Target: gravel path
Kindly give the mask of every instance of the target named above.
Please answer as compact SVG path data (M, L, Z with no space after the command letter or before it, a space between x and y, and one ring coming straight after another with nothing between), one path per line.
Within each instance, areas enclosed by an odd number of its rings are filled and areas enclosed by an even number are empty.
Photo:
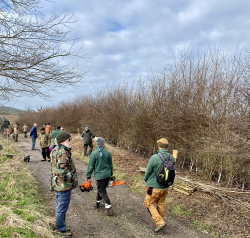
M167 224L165 228L158 233L154 233L155 224L147 210L143 205L144 198L132 191L125 185L117 186L118 187L108 188L108 192L115 214L109 217L105 215L104 203L99 209L94 209L95 198L97 190L94 179L92 178L93 191L89 192L81 192L79 188L74 189L72 192L71 202L67 213L66 222L67 226L72 230L73 237L80 238L96 237L101 238L131 238L136 237L140 238L163 237L187 238L188 237L196 238L205 237L210 237L209 235L192 230L180 220L173 218L170 214L166 213L165 218ZM31 160L29 164L31 171L37 182L42 195L48 203L48 210L50 215L54 217L56 205L55 193L50 191L51 166L49 162L41 162L41 150L38 146L40 141L36 141L36 150L31 150L31 138L23 138L21 134L18 142L14 144L19 148L21 156L27 154L31 156ZM77 159L74 159L78 175L79 185L84 183L87 166Z

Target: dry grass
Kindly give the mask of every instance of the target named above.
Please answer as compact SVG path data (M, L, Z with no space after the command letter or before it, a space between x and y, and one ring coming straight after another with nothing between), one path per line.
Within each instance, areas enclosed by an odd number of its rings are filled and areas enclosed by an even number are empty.
M0 184L1 188L0 195L0 231L5 232L3 237L21 237L25 234L31 237L45 237L54 238L53 231L50 224L55 224L55 218L46 215L46 204L39 195L38 188L27 165L26 165L11 142L10 144L10 153L14 155L11 159L4 156L0 156L0 161L1 165L0 170L0 176L1 180ZM0 139L0 143L4 149L7 148L7 144L6 139Z

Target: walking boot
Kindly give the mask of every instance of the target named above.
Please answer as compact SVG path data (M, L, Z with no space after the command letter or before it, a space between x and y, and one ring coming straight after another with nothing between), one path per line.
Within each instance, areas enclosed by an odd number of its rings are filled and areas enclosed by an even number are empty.
M62 232L62 231L57 230L57 232L56 233L61 235L62 236L66 238L66 237L69 238L67 237L72 237L72 233L71 233L70 229L66 229L66 230Z
M102 201L96 201L95 206L93 207L98 208L100 207L100 202Z
M162 225L156 227L155 232L157 232L161 230L162 228L166 226L166 225L165 221Z
M106 208L106 211L105 212L107 216L110 216L114 214L114 213L111 207L110 208Z

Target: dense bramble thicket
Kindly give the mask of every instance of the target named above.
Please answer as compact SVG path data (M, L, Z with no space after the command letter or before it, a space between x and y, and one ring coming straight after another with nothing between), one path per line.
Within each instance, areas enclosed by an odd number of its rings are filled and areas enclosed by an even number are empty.
M77 98L72 102L64 102L57 106L42 109L37 112L30 111L21 116L19 122L32 124L36 122L40 125L49 121L52 125L61 124L70 132L76 132L78 127L82 131L86 124L96 134L118 145L131 149L136 149L148 155L152 154L156 149L156 140L165 136L169 141L171 149L179 149L179 166L188 161L199 169L199 173L208 179L219 180L229 186L237 184L245 184L245 188L250 187L249 172L250 165L249 160L250 145L248 141L250 137L249 108L249 88L248 78L250 74L248 49L233 52L222 50L215 47L206 50L202 56L196 55L193 50L180 53L180 57L175 59L174 65L157 70L146 77L137 81L134 85L121 85L111 89L102 89L91 96L84 96Z

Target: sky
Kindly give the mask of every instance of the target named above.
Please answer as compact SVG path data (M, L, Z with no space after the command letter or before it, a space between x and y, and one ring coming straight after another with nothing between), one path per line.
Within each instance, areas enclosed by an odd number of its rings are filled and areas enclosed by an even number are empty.
M110 0L106 1L100 0L55 0L51 2L42 1L42 10L45 19L56 13L63 12L67 17L72 15L75 22L70 25L72 29L71 35L81 37L74 46L74 50L82 49L79 54L89 58L78 61L78 68L83 69L90 69L84 82L76 87L67 87L60 89L60 93L55 93L51 101L45 101L37 96L33 98L27 97L22 97L10 106L21 109L56 106L66 98L72 99L80 95L91 95L94 90L102 90L106 83L119 84L125 81L132 82L149 73L156 68L173 62L173 58L182 50L188 47L201 51L208 46L218 45L227 49L234 49L238 47L249 47L250 31L250 5L248 0L168 0Z

